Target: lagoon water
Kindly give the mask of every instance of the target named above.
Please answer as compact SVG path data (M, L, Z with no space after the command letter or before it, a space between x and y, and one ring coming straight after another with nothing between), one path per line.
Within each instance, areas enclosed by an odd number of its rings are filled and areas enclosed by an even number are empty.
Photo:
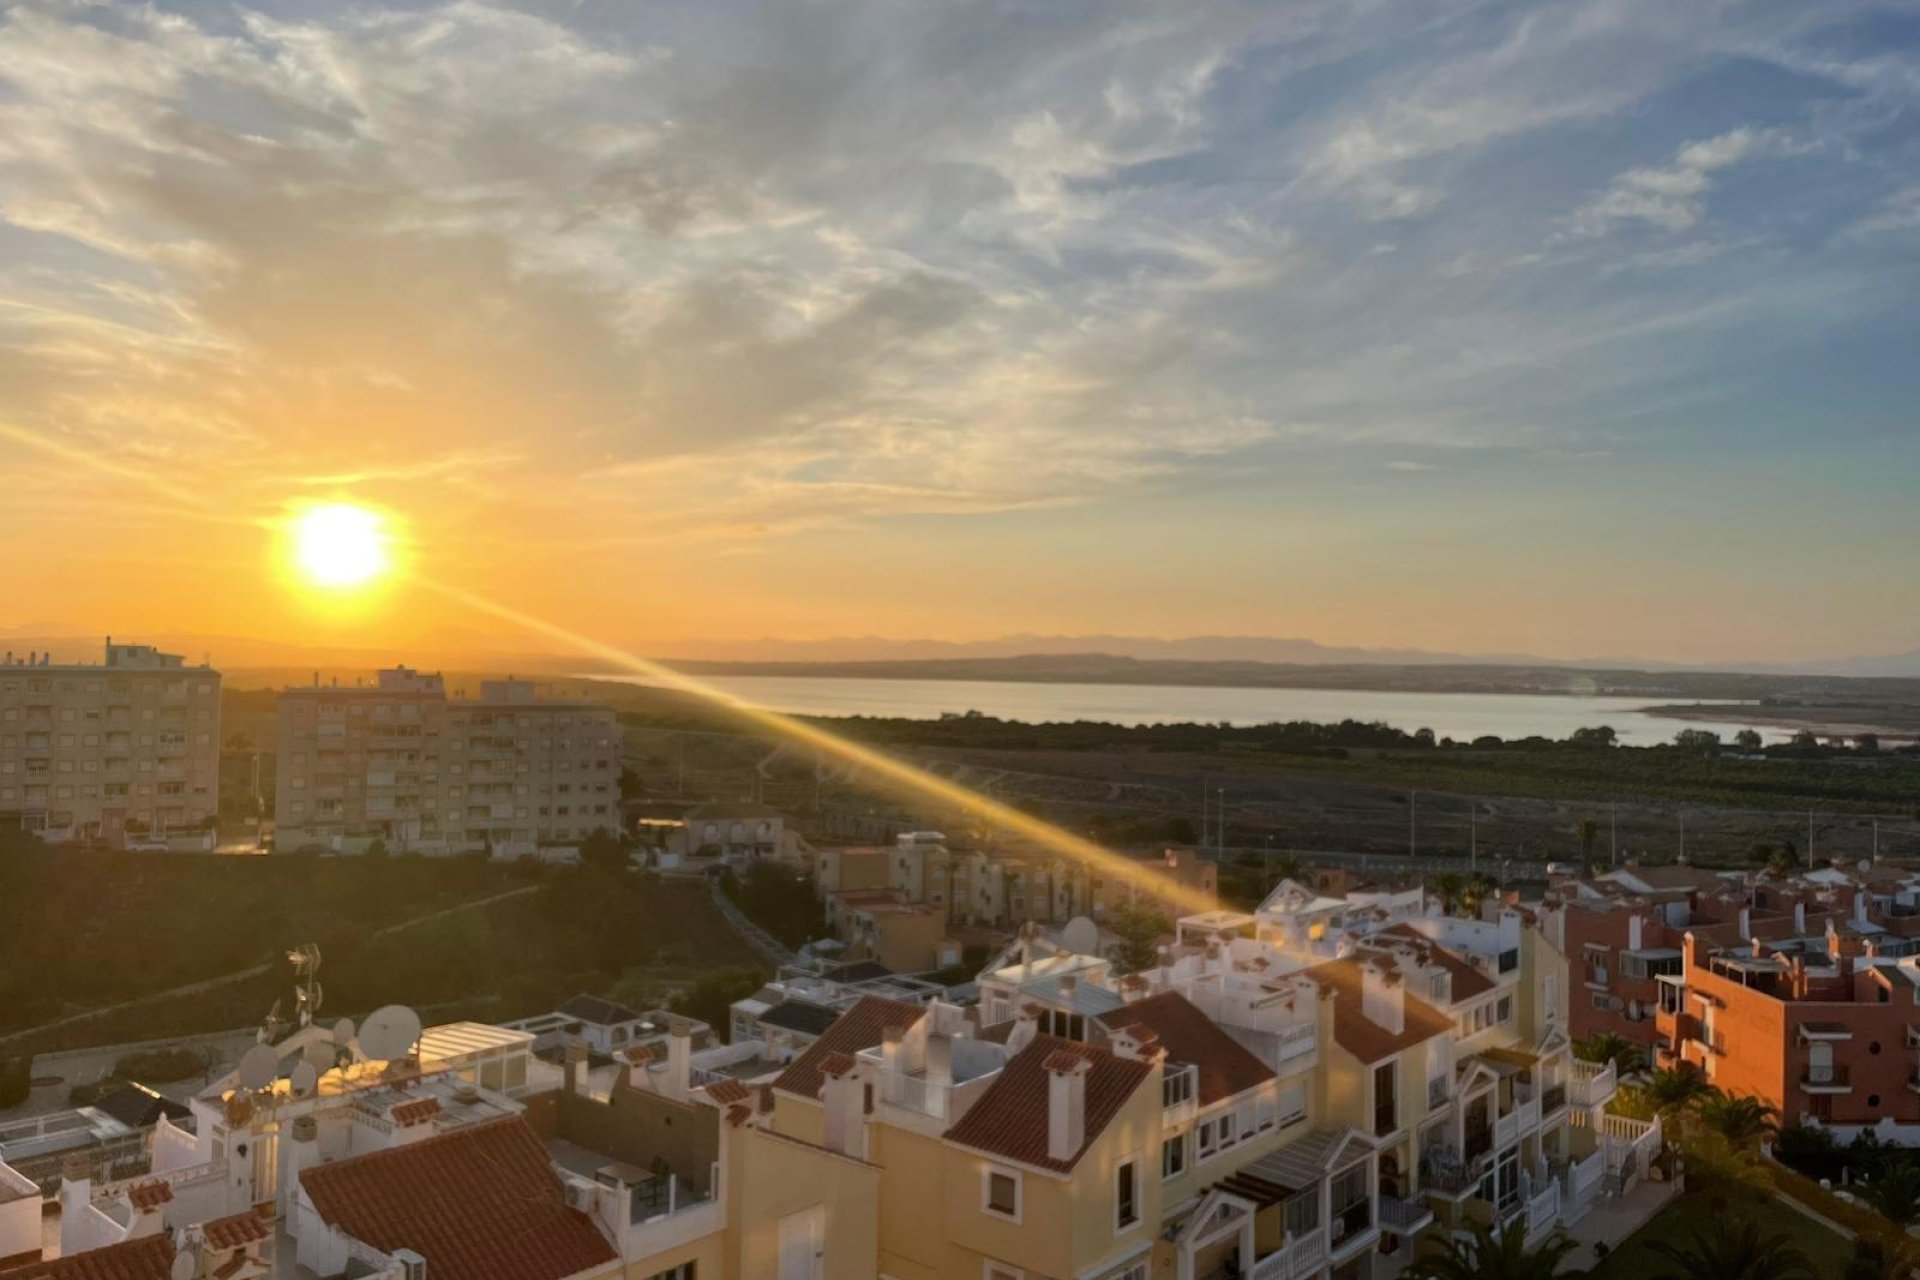
M782 712L827 716L867 716L929 719L969 711L1025 722L1092 720L1130 725L1161 722L1225 722L1237 725L1292 721L1378 720L1409 731L1424 727L1461 741L1488 734L1508 739L1537 735L1560 740L1584 726L1611 725L1622 741L1642 746L1669 740L1683 728L1708 728L1727 738L1749 724L1739 717L1746 703L1724 702L1724 718L1707 721L1651 715L1641 709L1655 702L1649 698L1535 694L1425 693L1309 689L775 676L711 675L699 678L746 702ZM1786 732L1755 724L1769 741L1785 739Z

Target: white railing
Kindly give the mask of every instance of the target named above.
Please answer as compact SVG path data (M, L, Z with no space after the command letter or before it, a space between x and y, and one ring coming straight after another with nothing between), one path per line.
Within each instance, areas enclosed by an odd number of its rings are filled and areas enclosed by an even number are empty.
M882 1075L884 1100L939 1120L948 1119L951 1086L926 1079L897 1072L887 1072Z
M1529 1240L1533 1240L1554 1226L1558 1220L1561 1201L1559 1183L1548 1179L1543 1187L1528 1199L1526 1211L1526 1235Z
M1568 1166L1565 1177L1565 1191L1562 1202L1564 1215L1570 1220L1575 1220L1586 1212L1599 1192L1606 1170L1605 1151L1597 1150L1583 1160L1572 1163Z
M1539 1128L1542 1120L1542 1105L1539 1099L1533 1098L1521 1102L1516 1113L1520 1132L1526 1132Z
M1494 1145L1496 1149L1504 1149L1513 1145L1517 1142L1520 1131L1520 1114L1516 1111L1497 1117L1494 1126Z
M1276 1062L1281 1064L1313 1055L1317 1049L1317 1032L1314 1025L1306 1024L1285 1028L1276 1033Z
M1321 1227L1303 1235L1289 1238L1286 1250L1290 1275L1297 1278L1312 1274L1325 1264L1328 1250L1326 1227Z
M160 1182L177 1189L195 1186L211 1181L224 1181L228 1172L228 1160L221 1160L158 1172L151 1172L113 1181L94 1183L90 1189L90 1200L96 1203L117 1198L134 1186Z
M1617 1091L1617 1069L1612 1061L1600 1064L1574 1060L1568 1086L1568 1096L1571 1103L1579 1107L1590 1107L1604 1104Z
M1378 1198L1378 1220L1383 1228L1404 1235L1417 1231L1433 1221L1434 1214L1423 1202L1401 1199L1397 1197L1381 1194Z

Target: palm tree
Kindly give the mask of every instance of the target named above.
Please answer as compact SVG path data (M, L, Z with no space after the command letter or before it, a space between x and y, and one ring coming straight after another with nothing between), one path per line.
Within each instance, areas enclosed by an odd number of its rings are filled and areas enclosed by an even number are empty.
M1677 1113L1720 1093L1699 1068L1689 1063L1683 1063L1675 1067L1653 1071L1645 1086L1646 1099L1656 1112L1663 1114Z
M1445 913L1450 915L1454 913L1460 903L1465 885L1464 878L1458 874L1449 872L1436 876L1433 882L1433 891L1440 899Z
M1737 1148L1745 1148L1778 1131L1777 1109L1764 1103L1756 1096L1729 1096L1722 1092L1701 1097L1696 1108L1699 1119L1710 1129L1720 1134L1728 1143ZM1916 1191L1920 1191L1920 1184L1916 1184Z
M1683 1241L1652 1241L1648 1247L1672 1264L1669 1270L1656 1274L1655 1280L1818 1280L1818 1274L1807 1257L1784 1232L1765 1233L1754 1220L1732 1220L1720 1215L1701 1225L1695 1225Z
M1567 1280L1586 1274L1578 1270L1560 1270L1566 1255L1574 1250L1577 1242L1563 1234L1557 1234L1529 1249L1524 1231L1514 1229L1500 1232L1486 1224L1473 1223L1470 1236L1463 1240L1457 1235L1446 1236L1438 1248L1413 1261L1402 1275L1404 1280Z
M1643 1046L1615 1032L1600 1031L1576 1041L1573 1046L1574 1055L1584 1061L1596 1063L1612 1062L1619 1076L1626 1077L1645 1068L1647 1064L1647 1055Z
M1859 1184L1854 1188L1859 1197L1883 1215L1903 1226L1920 1219L1920 1166L1902 1162L1893 1165L1880 1175Z

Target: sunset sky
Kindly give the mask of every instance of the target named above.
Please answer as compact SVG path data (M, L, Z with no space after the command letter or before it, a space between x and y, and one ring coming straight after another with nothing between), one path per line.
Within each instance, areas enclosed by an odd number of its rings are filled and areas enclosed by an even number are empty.
M596 636L668 651L692 637L992 637L1012 632L1297 635L1335 644L1707 661L1775 660L1920 649L1920 9L1912 4L1255 0L1249 3L584 3L399 7L218 4L0 5L0 624L341 641L498 631L502 625L393 583L348 600L288 587L278 524L313 502L354 502L384 513L410 570Z

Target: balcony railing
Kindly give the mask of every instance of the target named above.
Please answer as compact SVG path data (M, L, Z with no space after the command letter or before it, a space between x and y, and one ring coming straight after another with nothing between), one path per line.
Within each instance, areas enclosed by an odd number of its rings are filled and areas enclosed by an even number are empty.
M1801 1088L1809 1092L1846 1092L1851 1090L1850 1065L1846 1063L1835 1063L1820 1065L1808 1063L1801 1070Z
M1327 1254L1327 1234L1324 1228L1317 1229L1297 1236L1288 1236L1279 1249L1255 1261L1250 1272L1250 1280L1294 1280L1315 1274L1324 1264Z
M1449 1080L1443 1076L1429 1080L1427 1093L1429 1110L1434 1110L1446 1104L1450 1098L1451 1090Z
M1379 1219L1383 1230L1402 1235L1411 1235L1423 1229L1434 1221L1434 1213L1423 1203L1382 1194L1379 1197Z
M1562 1084L1555 1084L1545 1088L1542 1093L1541 1109L1543 1116L1553 1114L1563 1109L1568 1103L1568 1088Z
M1572 1064L1572 1072L1569 1084L1569 1098L1576 1106L1587 1107L1602 1105L1613 1096L1617 1088L1617 1069L1611 1061L1599 1064L1575 1060Z

